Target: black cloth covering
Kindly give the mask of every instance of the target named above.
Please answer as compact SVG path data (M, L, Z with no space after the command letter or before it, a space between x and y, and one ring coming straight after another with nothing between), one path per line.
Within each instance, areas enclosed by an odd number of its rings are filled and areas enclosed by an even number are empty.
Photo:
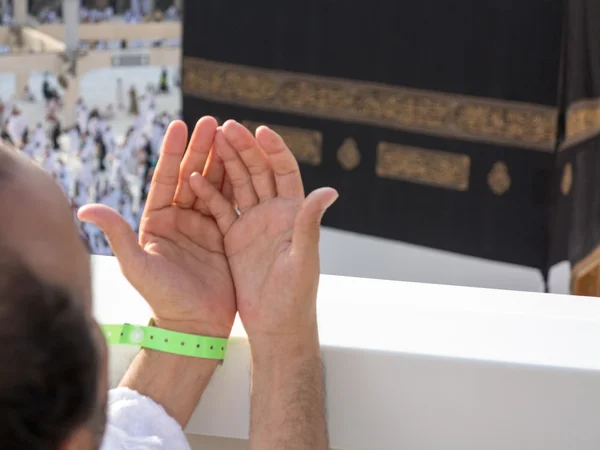
M335 0L308 0L301 2L258 0L249 5L238 0L189 1L185 3L183 82L185 120L191 127L202 114L310 131L320 134L321 156L311 162L300 160L306 191L329 185L339 190L340 198L324 218L324 225L484 258L538 268L546 275L550 266L567 258L575 264L600 244L600 192L598 188L600 109L592 100L600 97L600 3L596 0L463 0L459 2L378 0L370 3ZM345 168L340 153L350 141L359 158ZM380 168L384 149L392 147L397 168ZM327 101L342 104L348 96L348 108L327 105ZM446 173L456 170L454 179Z

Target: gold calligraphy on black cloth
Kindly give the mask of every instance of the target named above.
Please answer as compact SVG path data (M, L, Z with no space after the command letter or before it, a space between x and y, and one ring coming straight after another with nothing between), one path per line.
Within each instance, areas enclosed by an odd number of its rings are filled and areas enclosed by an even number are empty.
M470 158L466 155L407 146L386 142L380 142L377 147L377 161L376 172L380 177L395 179L461 191L465 191L469 188L470 166Z
M552 107L456 95L371 83L262 69L187 57L183 60L183 90L185 94L205 99L268 110L298 113L311 117L318 117L386 127L397 129L484 142L497 143L543 151L553 151L556 143L557 125L557 109Z
M551 152L556 150L558 129L557 121L558 109L546 106L457 95L394 86L262 69L212 61L186 56L183 63L183 93L203 99L249 107L292 113L299 113L305 116L347 121L480 142L503 144L519 148ZM466 155L380 142L377 147L377 160L375 171L379 176L465 192L469 186L470 158ZM600 100L585 100L570 105L567 110L562 150L600 132ZM316 166L320 165L323 157L323 136L321 131L274 125L274 129L280 133L300 162ZM499 196L510 188L510 169L502 162L495 165L488 175L488 187ZM338 162L346 170L353 170L361 161L360 151L352 138L348 137L337 151ZM561 190L565 195L569 192L573 177L572 172L567 169L561 181ZM253 131L259 123L246 121L245 125Z

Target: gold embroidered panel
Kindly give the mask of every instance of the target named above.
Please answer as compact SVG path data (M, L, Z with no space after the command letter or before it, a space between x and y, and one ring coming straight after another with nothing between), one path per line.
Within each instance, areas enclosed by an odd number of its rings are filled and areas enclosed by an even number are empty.
M337 151L337 159L342 168L347 171L350 171L354 169L359 165L361 160L361 156L360 151L357 144L355 140L351 138L347 138L342 144Z
M304 74L268 70L205 60L199 58L185 57L183 61L183 93L203 99L269 110L296 113L308 116L339 120L477 141L497 143L546 151L553 151L556 144L557 128L557 109L544 106L473 97L445 94L436 92Z
M445 152L428 149L404 146L397 144L385 142L380 142L377 147L377 153L376 172L378 176L461 191L465 191L469 188L470 166L470 159L468 155Z
M262 125L267 125L274 131L279 134L288 146L298 161L304 163L316 166L320 165L322 160L322 133L318 131L277 125L270 125L249 121L242 121L243 125L247 128L254 134L257 128Z
M508 167L503 161L496 161L493 165L487 177L488 185L494 194L500 196L507 192L510 188L512 182Z
M562 194L566 196L570 193L573 183L573 167L571 163L566 163L563 170L560 187Z
M599 133L600 133L600 99L595 99L591 100L586 100L574 103L567 109L566 120L565 141L561 146L561 150L567 148Z

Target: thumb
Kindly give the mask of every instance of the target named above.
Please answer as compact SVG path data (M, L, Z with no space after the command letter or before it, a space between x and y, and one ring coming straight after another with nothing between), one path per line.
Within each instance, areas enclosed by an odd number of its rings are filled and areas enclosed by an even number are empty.
M124 272L126 268L133 268L137 263L144 253L138 243L137 236L127 222L123 219L119 213L107 206L99 204L91 204L83 207L78 210L78 217L80 221L91 223L99 227L105 234L113 251L119 262Z
M303 202L295 220L292 243L297 250L302 251L313 248L318 250L321 220L325 212L337 199L339 195L335 189L331 188L321 188L311 192Z

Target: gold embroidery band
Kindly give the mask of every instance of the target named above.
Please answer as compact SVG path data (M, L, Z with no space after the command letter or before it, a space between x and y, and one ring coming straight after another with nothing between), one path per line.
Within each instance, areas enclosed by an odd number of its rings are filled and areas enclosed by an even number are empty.
M591 99L589 100L583 100L572 104L568 107L566 115L566 121L565 140L559 150L563 150L587 139L595 135L600 133L600 99Z
M211 61L186 56L183 61L183 92L202 99L262 109L344 121L482 142L487 142L545 151L554 151L557 132L557 108L482 98L455 95L312 75L269 70Z
M322 158L322 135L319 131L276 125L267 125L274 131L279 134L290 149L299 162L317 166L321 164ZM259 126L264 124L248 121L244 121L241 123L254 134L256 130Z
M470 165L470 158L466 155L413 147L409 147L385 142L380 142L377 147L376 174L382 177L400 180L460 191L465 191L469 188Z
M576 295L598 296L598 280L600 273L600 247L596 247L574 266L571 271L571 291ZM591 286L586 286L586 278L591 277L593 282Z

